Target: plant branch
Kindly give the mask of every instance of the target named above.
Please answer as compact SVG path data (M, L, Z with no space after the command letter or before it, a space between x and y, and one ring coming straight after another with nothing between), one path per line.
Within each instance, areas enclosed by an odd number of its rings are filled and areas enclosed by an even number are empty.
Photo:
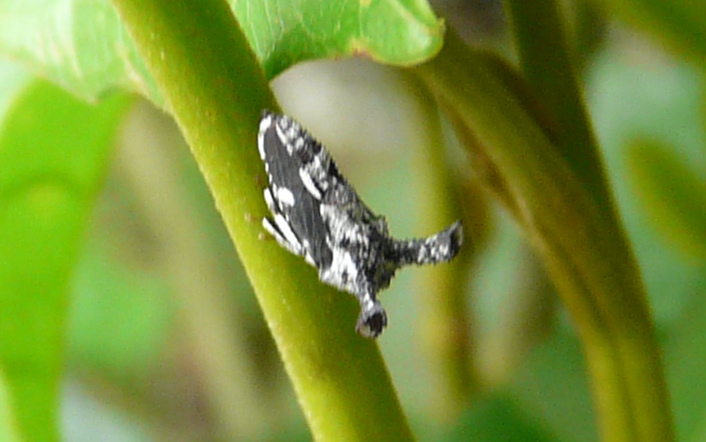
M612 195L607 185L597 145L586 110L569 49L559 6L555 0L537 0L530 5L522 0L506 0L520 58L520 66L533 92L548 109L552 120L556 122L557 147L569 166L591 195L596 207L601 211L602 222L608 230L607 237L613 239L612 249L624 252L624 261L630 266L625 269L636 283L630 289L637 302L642 301L645 316L649 315L646 298L637 267L622 229L615 215ZM638 440L649 440L653 433L653 424L643 419L654 420L657 416L646 414L640 402L633 402L635 425L634 430ZM629 376L625 381L631 400L642 395L643 385L633 382ZM644 330L648 338L654 339L650 326ZM668 418L669 414L667 408L662 415ZM616 355L625 358L629 354ZM628 358L624 363L631 364Z
M410 440L412 436L375 342L360 339L354 332L357 305L353 298L322 285L317 279L315 270L282 249L273 241L264 241L260 219L267 212L262 196L263 167L257 153L256 138L260 113L264 109L279 110L257 61L226 2L222 0L114 0L115 5L165 98L166 106L176 119L206 180L253 286L315 439L342 440Z
M570 313L582 342L591 379L603 439L609 441L670 441L673 437L666 388L643 286L632 254L612 212L607 212L603 203L596 201L596 193L589 191L586 185L517 98L496 75L496 70L487 64L487 58L469 49L453 34L449 32L445 47L436 59L417 68L417 72L448 109L460 131L473 134L478 141L471 154L485 156L485 162L493 167L493 175L500 177L493 189L509 205L544 263Z
M472 310L468 300L466 285L468 269L476 253L472 227L464 220L464 245L458 256L451 262L438 266L419 269L421 275L420 300L424 306L418 335L428 353L435 383L434 396L431 401L430 408L435 416L446 422L453 422L467 406L478 385L473 343L472 322ZM437 104L434 98L416 76L408 74L406 79L420 109L423 120L424 134L421 147L415 151L416 177L419 194L424 196L424 208L421 218L424 232L437 232L463 216L454 171L450 170L444 144L444 136Z

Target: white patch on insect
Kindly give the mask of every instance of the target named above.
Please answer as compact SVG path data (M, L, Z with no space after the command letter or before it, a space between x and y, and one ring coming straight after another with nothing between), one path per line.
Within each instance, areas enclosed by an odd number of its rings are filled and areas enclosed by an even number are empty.
M339 209L335 206L327 204L321 204L320 209L321 216L327 223L329 227L332 238L338 238L337 244L343 242L357 244L363 247L367 247L369 240L363 232L363 228L348 217L341 214Z
M277 239L282 241L286 241L284 239L279 233L276 227L274 226L269 218L263 218L262 223L263 227L272 235Z
M264 139L266 131L271 126L272 122L272 115L268 115L261 119L259 126L258 141L258 148L260 156L263 161L266 159L266 154L264 146ZM265 161L266 171L269 169L268 165Z
M270 189L266 187L263 191L264 197L265 200L269 210L274 213L274 212L278 211L278 209L275 202Z
M292 137L289 131L285 132L280 125L275 125L276 131L277 136L281 144L285 146L287 150L287 153L291 156L293 153L293 147L290 141Z
M278 213L274 215L274 219L277 227L281 233L288 242L293 245L296 250L301 250L302 248L301 244L295 233L294 233L289 224L285 218L282 214Z
M344 249L338 248L333 248L332 253L333 258L330 266L326 269L320 272L320 279L330 284L341 287L349 291L355 292L357 290L356 281L358 274L358 268L350 252Z
M267 218L263 218L262 224L266 231L268 231L277 241L280 245L291 253L297 255L302 255L302 250L300 246L298 248L297 244L293 244L283 237L278 230L278 228Z
M308 240L304 240L302 243L303 248L305 253L304 254L305 261L309 264L315 267L317 267L313 257L310 252L311 248L310 244Z
M299 175L301 180L304 186L311 195L318 200L321 200L322 196L320 192L313 181L310 174L304 169L299 169Z
M283 187L276 188L277 200L282 204L291 207L295 206L295 198L292 192L288 189Z
M269 187L264 191L264 198L273 217L263 219L264 228L272 234L283 247L293 253L304 257L305 261L318 269L320 280L356 296L359 301L361 309L356 328L362 336L376 338L387 324L387 315L377 299L378 293L389 285L397 269L408 264L434 264L451 260L459 251L462 241L462 228L459 221L436 235L423 239L398 240L390 236L385 219L374 214L361 200L353 188L341 174L326 150L297 123L290 118L265 111L259 127L258 145L268 176ZM267 158L266 152L281 152L285 150L290 158L283 159L281 154ZM282 158L283 164L269 164Z
M305 144L305 141L301 138L299 138L294 141L294 146L297 151L301 150L304 148Z
M306 169L312 178L317 180L320 183L322 183L322 190L327 190L330 184L326 179L327 171L326 173L327 168L323 163L323 156L315 156L311 163Z
M372 310L374 307L374 302L371 297L366 297L364 301L361 303L364 310Z

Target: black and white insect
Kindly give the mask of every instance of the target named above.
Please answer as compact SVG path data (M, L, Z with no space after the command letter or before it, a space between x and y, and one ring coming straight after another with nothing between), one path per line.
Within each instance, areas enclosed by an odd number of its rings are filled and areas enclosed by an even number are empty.
M436 235L424 239L397 240L390 236L385 218L374 214L359 197L354 189L341 174L326 149L295 121L288 117L264 111L259 126L258 147L268 178L269 185L264 191L264 197L272 216L263 218L263 226L285 248L295 255L303 256L308 263L318 269L320 281L355 295L360 302L361 310L357 323L357 332L367 338L376 338L387 324L387 314L377 299L377 294L388 286L397 269L408 264L435 264L451 260L459 252L463 239L462 226L458 221Z

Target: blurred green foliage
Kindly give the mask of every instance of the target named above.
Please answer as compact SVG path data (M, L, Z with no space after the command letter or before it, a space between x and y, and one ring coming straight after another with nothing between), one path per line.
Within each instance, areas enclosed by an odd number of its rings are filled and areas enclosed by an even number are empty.
M7 110L0 136L0 199L0 229L3 239L0 246L0 360L7 379L16 424L23 439L52 440L56 437L58 390L62 363L70 281L77 259L79 239L83 234L94 200L99 190L112 146L112 139L128 102L125 96L115 96L105 100L96 108L82 102L57 87L42 81L29 82Z
M41 75L81 96L95 98L115 84L139 92L161 105L157 89L108 2L44 2L45 14L30 15L20 1L0 5L0 49L29 68L25 72L2 62L0 84L0 430L1 439L50 440L55 439L60 376L82 383L89 400L80 404L64 397L68 428L84 425L92 401L109 404L104 413L129 413L121 425L142 429L155 440L200 439L307 440L311 437L246 278L194 162L173 128L157 112L149 111L128 129L120 126L129 101L120 95L101 100L98 106L85 104L34 76ZM706 6L688 2L620 1L616 9L576 8L609 29L580 54L587 103L620 214L644 276L666 368L679 441L706 441L706 389L700 381L706 361L706 315L704 267L705 160L703 56L704 17ZM417 297L416 271L403 272L384 296L394 324L379 343L414 432L423 440L591 441L598 435L580 344L541 269L508 215L491 203L487 244L478 248L466 283L471 320L478 389L453 419L436 414L440 379L423 347L425 314ZM372 207L388 216L394 233L420 234L418 222L429 202L410 184L420 172L406 149L418 149L428 135L413 110L420 105L405 76L374 65L344 62L342 71L325 64L318 67L323 82L306 89L312 73L302 69L304 80L296 83L297 67L282 76L292 78L290 99L285 77L279 90L283 102L317 134L338 123L323 140ZM412 65L439 50L440 23L421 5L413 21L385 11L398 3L379 2L383 11L344 24L326 18L348 9L310 14L311 1L280 12L296 16L289 45L272 50L272 28L259 41L256 28L244 27L270 77L302 59L363 53L383 62ZM190 219L194 224L182 234L195 238L200 251L168 248L180 240L149 214L157 199L170 205L174 223ZM132 131L132 143L145 143L128 155L112 154L116 130ZM278 2L238 2L238 18L247 24L248 8L265 17ZM474 178L448 130L453 168L464 181ZM176 277L197 262L212 270L195 274L193 286ZM502 29L484 36L487 46L504 46ZM140 164L150 164L154 181L134 178ZM47 27L66 6L78 20L57 20L57 27ZM365 93L345 93L358 77ZM122 441L134 432L117 428L111 436ZM367 145L360 132L382 132ZM48 52L41 38L57 43L57 53ZM577 31L594 31L579 15ZM164 168L174 172L171 181L157 179ZM317 105L343 115L317 115ZM420 22L436 33L419 37ZM239 378L245 385L225 385L227 378ZM336 110L324 106L346 96ZM168 198L167 184L180 198ZM368 36L379 35L380 48ZM150 154L164 159L148 163ZM169 261L176 256L186 267Z

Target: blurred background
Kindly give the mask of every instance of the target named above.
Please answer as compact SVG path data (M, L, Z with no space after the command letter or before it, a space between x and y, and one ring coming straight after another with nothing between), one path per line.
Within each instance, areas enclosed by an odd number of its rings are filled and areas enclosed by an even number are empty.
M311 440L310 434L247 279L196 166L174 123L143 101L130 112L74 278L66 377L63 386L63 432L66 441ZM625 24L608 21L598 10L567 4L585 95L618 207L644 276L664 356L679 440L706 441L706 312L703 229L706 174L703 72ZM466 249L470 389L459 398L449 399L427 338L435 324L429 323L419 281L422 270L411 268L403 270L382 297L391 321L379 343L411 425L420 440L529 441L591 441L597 438L582 356L570 322L536 259L509 217L458 167L469 160L442 116L449 175L477 198L464 212L467 238ZM404 71L357 60L303 63L279 76L272 84L283 108L328 147L340 168L373 210L386 216L395 237L427 236L422 221L429 199L418 179L424 165L417 159L430 130L412 79ZM500 1L438 1L433 6L468 42L514 58Z

